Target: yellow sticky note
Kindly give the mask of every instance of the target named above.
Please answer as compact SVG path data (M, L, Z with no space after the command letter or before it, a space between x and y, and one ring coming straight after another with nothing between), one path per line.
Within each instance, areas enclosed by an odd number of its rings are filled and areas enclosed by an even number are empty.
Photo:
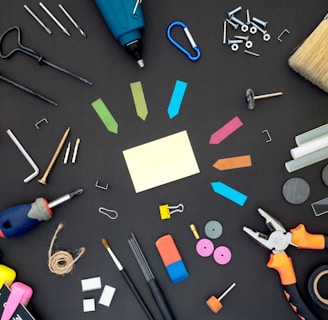
M191 144L186 130L181 132L164 137L123 151L123 154L136 192L137 193L156 187L196 174L200 172Z

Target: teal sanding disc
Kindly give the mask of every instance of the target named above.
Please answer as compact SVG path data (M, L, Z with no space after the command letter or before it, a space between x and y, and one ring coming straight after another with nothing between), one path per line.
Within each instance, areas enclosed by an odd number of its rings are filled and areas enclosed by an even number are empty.
M283 195L286 201L292 204L301 204L305 202L308 198L310 194L310 189L309 185L304 179L296 177L287 180L284 184L282 190Z

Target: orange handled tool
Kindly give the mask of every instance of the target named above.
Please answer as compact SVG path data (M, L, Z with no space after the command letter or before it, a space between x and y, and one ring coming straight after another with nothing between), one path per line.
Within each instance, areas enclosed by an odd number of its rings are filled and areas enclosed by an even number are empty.
M317 317L312 313L303 300L296 285L297 281L293 265L292 260L284 251L290 244L301 249L308 249L321 250L327 248L328 244L328 237L320 234L311 234L306 231L305 227L301 224L288 232L279 221L274 218L262 209L260 207L257 212L264 218L267 226L271 232L269 235L254 231L247 227L243 227L243 230L261 245L272 251L267 266L274 269L279 273L280 279L284 289L284 294L295 312L296 312L300 319L307 320L317 320Z

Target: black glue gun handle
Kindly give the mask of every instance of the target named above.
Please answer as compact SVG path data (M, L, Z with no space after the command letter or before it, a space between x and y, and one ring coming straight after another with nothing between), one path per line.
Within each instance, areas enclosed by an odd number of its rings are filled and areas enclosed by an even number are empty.
M148 284L150 289L160 311L164 319L165 320L175 320L175 319L169 306L155 279L153 279L148 282Z

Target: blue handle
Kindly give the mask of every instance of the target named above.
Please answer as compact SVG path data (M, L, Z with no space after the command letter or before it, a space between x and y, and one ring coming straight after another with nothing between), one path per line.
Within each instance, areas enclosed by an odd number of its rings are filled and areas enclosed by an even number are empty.
M24 234L32 229L42 221L50 219L52 216L52 210L48 207L48 203L44 198L39 198L31 204L23 204L11 207L3 211L0 215L0 237L5 238L12 238L20 236Z

